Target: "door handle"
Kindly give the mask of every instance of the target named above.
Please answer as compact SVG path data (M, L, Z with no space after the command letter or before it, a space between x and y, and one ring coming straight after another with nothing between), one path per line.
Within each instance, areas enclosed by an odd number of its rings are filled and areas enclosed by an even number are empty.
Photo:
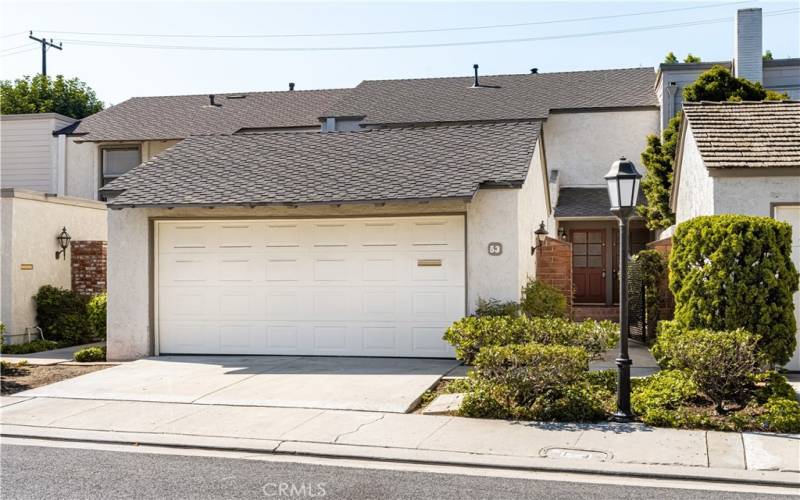
M606 271L604 271L606 270L602 271L602 278L606 278Z

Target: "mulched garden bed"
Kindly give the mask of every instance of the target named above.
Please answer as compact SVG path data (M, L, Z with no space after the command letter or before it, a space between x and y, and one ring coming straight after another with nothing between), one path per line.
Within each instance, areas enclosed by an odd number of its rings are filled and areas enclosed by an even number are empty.
M20 363L3 362L0 368L0 394L4 396L31 389L78 376L107 368L114 365L95 365L85 366L63 365L35 365Z

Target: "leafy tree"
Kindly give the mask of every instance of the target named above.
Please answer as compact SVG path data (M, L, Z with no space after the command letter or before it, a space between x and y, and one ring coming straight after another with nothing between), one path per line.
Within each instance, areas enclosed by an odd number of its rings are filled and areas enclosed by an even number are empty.
M678 62L678 60L674 53L670 51L665 57L664 62L664 63L669 64L679 63Z
M686 57L684 59L684 63L697 63L701 62L701 58L690 53L688 53Z
M642 181L642 189L649 205L639 208L639 213L645 218L648 228L655 230L669 228L674 222L674 216L669 207L669 200L672 184L674 162L682 115L678 114L671 119L660 138L656 134L647 137L647 147L640 157L648 173ZM779 100L789 99L787 95L764 89L760 83L755 83L733 76L729 70L722 66L716 65L700 75L695 82L684 88L683 95L685 102L712 101L744 101Z
M768 50L764 53L762 57L763 61L772 61L774 58L772 53L771 50Z
M39 74L33 77L27 76L14 81L6 80L0 81L0 114L44 113L52 112L78 119L88 116L102 110L104 106L103 102L97 99L94 91L78 78L67 80L61 74L53 78Z

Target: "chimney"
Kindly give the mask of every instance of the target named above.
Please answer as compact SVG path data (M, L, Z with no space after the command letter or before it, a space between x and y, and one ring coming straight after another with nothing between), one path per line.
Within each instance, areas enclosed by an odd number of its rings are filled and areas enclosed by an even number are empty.
M289 91L294 91L295 83L293 82L289 82Z
M474 73L474 82L473 87L475 88L480 87L478 73L479 64L475 64L473 65Z
M738 10L736 16L734 43L734 75L755 82L762 82L762 72L763 68L762 55L762 8L750 8Z

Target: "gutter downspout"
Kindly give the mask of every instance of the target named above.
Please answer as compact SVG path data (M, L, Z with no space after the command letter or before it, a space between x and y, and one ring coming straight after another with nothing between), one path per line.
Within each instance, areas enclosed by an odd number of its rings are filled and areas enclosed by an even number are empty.
M56 192L58 196L66 196L66 134L59 134L57 138L56 179Z

